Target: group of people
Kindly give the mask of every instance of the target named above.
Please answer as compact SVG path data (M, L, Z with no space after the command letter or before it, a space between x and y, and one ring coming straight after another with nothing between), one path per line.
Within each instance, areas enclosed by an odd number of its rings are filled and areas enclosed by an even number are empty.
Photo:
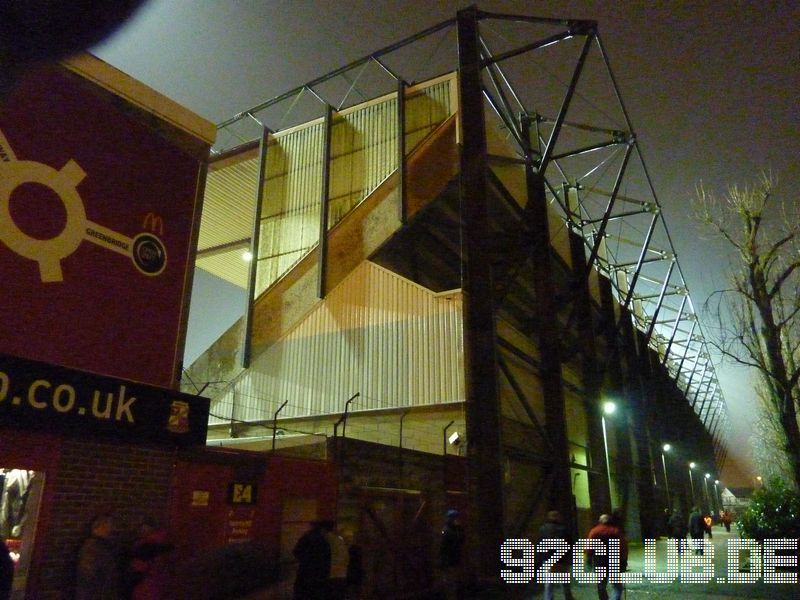
M75 586L75 600L117 600L125 598L132 600L159 600L169 597L172 574L170 556L172 546L164 531L149 523L142 524L133 543L127 547L120 543L116 522L112 515L102 514L92 521L89 534L82 544L78 553Z
M620 550L619 563L620 572L627 571L628 548L624 533L622 513L614 511L610 514L602 514L595 525L589 531L585 539L601 541L606 550L610 540L618 540ZM538 547L540 541L547 539L566 540L572 549L574 541L563 521L560 511L553 510L548 512L546 520L538 532L536 546ZM621 600L623 587L621 582L610 582L607 575L597 583L597 592L600 600ZM600 553L589 549L586 553L586 562L594 569L609 567L608 551ZM549 570L554 573L571 573L572 561L571 553L565 553ZM556 583L544 582L544 600L553 600ZM573 600L570 583L562 583L565 600ZM537 557L537 566L540 566L549 556L544 555Z
M321 520L313 522L311 527L298 541L293 550L293 554L298 564L294 588L294 600L345 600L359 597L361 584L363 580L363 569L360 548L352 542L352 536L349 531L344 531L344 537L337 532L333 520Z
M679 540L683 540L689 537L692 551L696 554L703 554L703 541L707 535L709 539L713 539L713 528L714 521L710 513L701 511L699 507L694 506L687 519L676 507L667 519L665 528L667 537ZM726 532L729 532L733 518L731 512L723 509L719 516L719 521L725 526Z

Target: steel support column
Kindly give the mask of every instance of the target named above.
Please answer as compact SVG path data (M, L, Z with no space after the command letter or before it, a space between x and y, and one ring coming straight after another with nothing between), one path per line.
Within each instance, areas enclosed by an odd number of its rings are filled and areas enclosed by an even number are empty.
M406 170L405 166L406 144L405 133L406 125L405 104L406 82L398 78L397 120L398 136L398 145L397 149L398 161L398 166L400 206L400 222L405 226L408 216L406 186Z
M658 528L656 520L657 515L647 508L657 506L653 484L654 464L649 426L649 403L655 392L651 384L654 374L650 367L650 350L644 338L644 334L634 327L628 311L622 307L621 332L626 357L628 357L626 373L626 390L631 413L629 422L631 438L633 442L630 453L634 473L641 529L641 533L644 538L657 537Z
M250 366L252 350L252 316L255 299L255 288L258 265L260 238L260 224L262 211L264 187L266 176L266 165L269 137L271 132L267 127L263 127L259 150L259 167L256 191L256 199L254 213L254 220L250 246L251 260L249 265L247 295L242 336L242 353L241 366L246 369Z
M601 410L602 371L599 364L594 329L594 323L589 285L592 269L587 268L584 239L579 229L580 224L578 189L564 185L564 201L568 208L570 217L569 240L572 269L574 299L577 318L578 336L581 346L581 369L588 420L588 443L592 468L604 463L604 454L602 445ZM594 513L598 514L609 511L611 504L606 478L600 473L589 471L588 478L591 502Z
M466 411L469 506L468 524L478 577L496 580L499 576L499 548L503 538L504 513L498 377L491 264L489 259L490 235L488 220L487 152L481 79L481 66L477 8L471 7L457 13L460 107L463 141L461 152L459 192L461 207L460 225L463 245L462 266L463 275L466 400Z
M550 498L551 506L561 511L570 530L576 533L576 524L572 508L573 504L569 446L566 427L565 405L561 359L561 335L557 313L556 292L553 278L552 252L548 222L548 207L543 174L535 168L535 159L530 142L530 131L533 124L527 117L523 123L523 131L527 133L526 168L527 202L524 214L525 224L531 237L533 282L535 292L538 329L537 336L541 364L540 373L545 412L545 424L552 446L552 487Z
M333 108L327 104L325 114L322 182L319 235L318 250L318 298L325 298L327 291L327 255L329 199L332 135Z

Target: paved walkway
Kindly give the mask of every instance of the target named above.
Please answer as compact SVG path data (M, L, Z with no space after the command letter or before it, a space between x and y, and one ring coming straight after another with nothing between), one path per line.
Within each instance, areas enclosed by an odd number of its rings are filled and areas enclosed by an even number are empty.
M661 584L647 582L625 585L625 600L736 600L742 598L748 598L756 600L800 600L800 584L765 584L761 582L752 584L721 583L727 580L727 543L729 538L739 538L735 528L727 534L722 526L714 526L713 531L714 557L714 576L711 583L683 583ZM475 596L477 598L502 598L528 600L542 598L542 586L524 586L507 584L501 589ZM642 544L632 544L629 553L629 572L644 573L644 548ZM575 600L597 600L596 586L589 584L578 584L572 583L571 587ZM666 540L662 539L657 542L658 571L664 570L662 563L666 554ZM563 595L560 589L556 589L555 596L556 600L561 600Z
M800 600L800 584L766 584L760 581L756 583L728 583L727 546L729 538L740 538L734 526L729 534L722 526L712 527L714 550L714 577L710 583L686 583L658 584L652 583L632 584L628 586L628 598L640 598L650 600L702 600L730 600L740 598L747 598L763 600ZM644 550L642 545L631 546L629 571L644 572ZM663 558L666 554L665 540L659 540L657 555ZM661 559L657 563L661 571Z

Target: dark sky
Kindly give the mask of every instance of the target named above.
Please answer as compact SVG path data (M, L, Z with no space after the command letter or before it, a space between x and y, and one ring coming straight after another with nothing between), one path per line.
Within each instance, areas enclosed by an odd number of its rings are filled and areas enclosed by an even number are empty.
M724 287L727 252L724 245L703 235L690 217L690 198L699 183L722 192L727 184L751 182L761 170L769 169L778 176L780 188L787 197L800 187L800 105L797 94L800 89L800 3L793 1L635 1L621 2L587 2L485 1L477 5L486 11L596 20L668 225L697 312L712 291ZM215 123L447 18L472 2L413 0L347 0L343 1L279 0L220 1L152 0L112 38L93 51L102 58ZM747 372L724 363L716 368L733 421L729 470L722 475L732 483L748 485L747 474L732 471L737 462L754 474L759 467L747 465L754 396Z

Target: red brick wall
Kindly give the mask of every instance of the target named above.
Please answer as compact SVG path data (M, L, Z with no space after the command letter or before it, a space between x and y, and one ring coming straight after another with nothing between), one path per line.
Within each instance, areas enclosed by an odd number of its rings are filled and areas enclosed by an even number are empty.
M71 596L77 554L92 518L102 512L111 511L115 514L123 535L130 535L141 520L148 517L166 525L175 450L165 447L146 447L95 440L63 439L61 445L61 454L56 471L46 473L47 495L43 503L46 507L45 519L40 519L36 542L37 551L31 571L28 593L43 600L58 600Z

